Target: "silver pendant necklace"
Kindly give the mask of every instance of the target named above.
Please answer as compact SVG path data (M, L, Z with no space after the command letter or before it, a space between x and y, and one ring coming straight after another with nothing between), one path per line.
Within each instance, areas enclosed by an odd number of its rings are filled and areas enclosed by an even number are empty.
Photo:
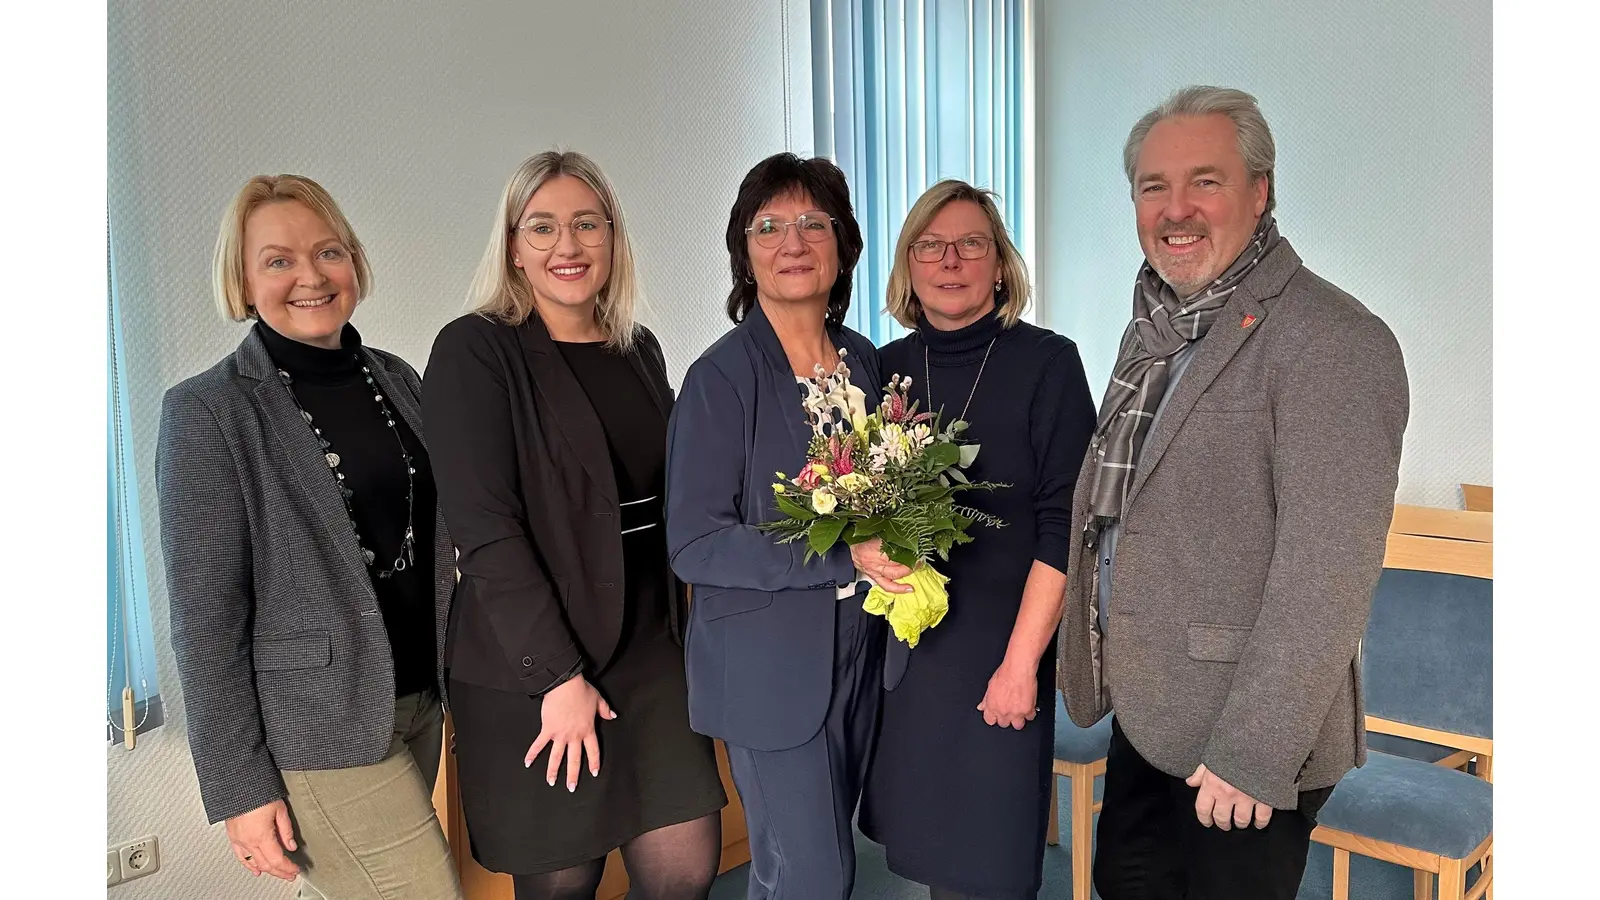
M987 347L979 370L960 417L959 421L968 421L966 417L991 351L998 338L997 334ZM934 405L931 390L931 372L929 364L929 348L924 337L925 388L928 396L928 406L930 411L934 409Z

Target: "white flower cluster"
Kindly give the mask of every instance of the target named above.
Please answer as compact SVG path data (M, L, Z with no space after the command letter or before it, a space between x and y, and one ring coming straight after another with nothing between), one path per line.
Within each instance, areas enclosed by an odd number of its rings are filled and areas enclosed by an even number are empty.
M869 446L869 465L873 472L881 472L887 463L905 464L935 440L930 426L920 423L909 427L894 423L885 423L881 428L879 441Z

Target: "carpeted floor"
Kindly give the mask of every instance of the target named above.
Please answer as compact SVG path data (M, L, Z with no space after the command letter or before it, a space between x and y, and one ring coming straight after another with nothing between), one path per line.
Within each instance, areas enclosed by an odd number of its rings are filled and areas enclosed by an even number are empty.
M858 834L856 840L858 857L856 882L852 900L927 900L927 889L902 879L888 871L882 848ZM1414 896L1411 870L1364 858L1352 857L1351 896L1363 900L1410 900ZM1081 900L1071 897L1070 810L1069 784L1065 779L1058 779L1062 845L1045 848L1043 884L1039 897L1051 900ZM1298 896L1299 900L1326 900L1331 897L1331 850L1313 843L1308 860L1307 873ZM719 878L712 891L711 900L745 900L748 866L729 871Z

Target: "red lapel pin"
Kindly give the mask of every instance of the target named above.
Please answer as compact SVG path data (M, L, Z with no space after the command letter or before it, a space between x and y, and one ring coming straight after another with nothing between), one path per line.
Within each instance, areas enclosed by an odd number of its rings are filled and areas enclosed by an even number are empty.
M1256 319L1255 315L1247 315L1242 319L1241 328L1247 328L1253 324Z

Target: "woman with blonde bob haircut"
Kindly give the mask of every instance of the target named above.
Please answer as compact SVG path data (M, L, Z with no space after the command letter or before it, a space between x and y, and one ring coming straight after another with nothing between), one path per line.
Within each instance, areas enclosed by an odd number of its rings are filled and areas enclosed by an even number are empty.
M635 288L632 256L616 194L593 161L579 153L548 151L527 159L507 182L471 292L470 312L447 325L436 338L425 381L424 418L436 441L441 503L457 547L462 581L446 649L447 682L463 802L474 858L487 869L512 874L516 900L593 900L610 852L620 847L635 899L704 900L715 875L721 848L719 811L726 803L711 740L690 731L681 637L685 592L668 567L662 523L667 422L673 400L660 343L633 319Z
M886 291L887 311L906 328L916 328L923 309L912 282L911 249L923 231L948 204L958 200L974 205L987 220L998 268L998 284L995 301L1003 327L1009 328L1017 324L1029 306L1031 295L1028 269L1007 231L992 192L981 190L959 180L947 179L936 184L919 197L909 212L896 245L894 259Z
M889 641L881 730L865 789L860 820L863 833L884 846L890 870L928 886L934 900L1035 898L1040 888L1050 799L1054 728L1055 639L1063 594L1075 478L1097 417L1077 348L1069 339L1020 320L1031 296L1026 267L1009 236L992 192L948 179L933 186L914 204L900 233L888 288L887 308L913 332L880 350L883 371L912 376L912 397L924 409L969 423L965 438L982 447L968 477L1010 485L995 491L966 493L964 502L1007 522L1003 530L977 529L973 542L950 551L949 613L912 651L899 641Z
M280 175L250 178L223 216L214 257L214 302L231 321L254 322L236 351L166 392L161 418L157 478L174 650L184 690L191 749L208 820L223 821L235 856L251 874L303 880L299 896L347 900L462 897L431 797L442 747L441 666L446 620L455 586L453 548L438 512L431 461L421 425L421 382L413 368L393 354L365 345L349 320L373 283L365 250L331 196L308 177Z

